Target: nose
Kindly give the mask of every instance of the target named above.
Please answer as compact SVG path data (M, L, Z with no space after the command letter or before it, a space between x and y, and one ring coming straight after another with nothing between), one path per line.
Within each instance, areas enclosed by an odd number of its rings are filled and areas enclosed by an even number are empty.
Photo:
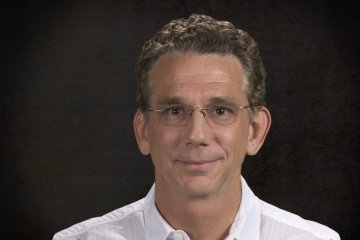
M198 146L207 146L209 143L209 139L210 131L209 126L206 120L205 113L203 109L194 109L191 114L190 116L191 116L186 126L186 143L187 145Z
M190 118L195 111L199 111L202 115L204 118L206 116L205 109L199 108L194 108L190 113Z

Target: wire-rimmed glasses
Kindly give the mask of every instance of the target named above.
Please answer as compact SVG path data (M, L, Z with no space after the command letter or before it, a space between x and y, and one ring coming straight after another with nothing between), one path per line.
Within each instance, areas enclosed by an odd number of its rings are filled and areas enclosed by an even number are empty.
M184 126L188 122L192 115L194 111L199 111L206 120L209 125L213 125L224 126L231 124L237 120L238 113L242 109L247 109L251 107L249 105L245 106L210 106L206 108L193 107L184 105L176 105L172 106L165 106L158 108L147 108L147 111L159 113L159 119L161 124L169 126Z

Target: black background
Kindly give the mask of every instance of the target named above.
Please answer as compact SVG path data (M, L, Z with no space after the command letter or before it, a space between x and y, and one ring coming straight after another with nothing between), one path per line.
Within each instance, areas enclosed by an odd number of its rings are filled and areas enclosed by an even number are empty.
M1 195L1 223L0 239L50 239L54 233L75 223L108 212L145 196L153 181L153 168L149 158L141 156L136 145L132 128L132 118L135 111L135 93L134 64L143 42L171 19L188 16L192 12L208 14L220 20L228 20L251 34L258 43L267 72L268 106L273 116L273 125L263 148L259 154L246 160L243 174L256 194L264 200L306 218L320 222L338 231L343 239L358 239L359 193L359 46L358 7L354 4L331 1L174 1L48 1L1 1L1 61L2 73L0 89L1 115L0 121Z

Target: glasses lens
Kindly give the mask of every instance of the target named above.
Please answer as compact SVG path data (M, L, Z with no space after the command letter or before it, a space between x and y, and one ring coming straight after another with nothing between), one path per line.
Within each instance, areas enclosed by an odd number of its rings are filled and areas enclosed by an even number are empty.
M179 105L181 106L171 106L156 110L151 110L158 113L160 117L160 123L164 125L171 126L185 126L194 111L199 111L205 118L209 125L220 126L225 126L233 123L236 121L239 110L239 108L233 107L217 106L213 106L204 109L188 107ZM246 108L248 107L240 107L240 109Z
M217 125L228 125L236 121L237 112L236 110L229 107L217 106L212 106L214 107L210 107L207 111L207 116L206 116L209 121Z
M160 120L162 124L172 126L181 126L186 124L186 122L190 115L191 111L185 107L181 106L172 106L164 109L159 112L160 114Z

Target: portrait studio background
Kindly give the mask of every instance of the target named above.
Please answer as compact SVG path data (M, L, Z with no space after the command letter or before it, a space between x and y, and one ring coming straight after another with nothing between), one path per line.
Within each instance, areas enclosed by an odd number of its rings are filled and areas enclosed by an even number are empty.
M251 34L258 43L267 72L267 101L274 120L267 141L258 155L247 159L244 165L243 174L256 194L264 200L306 218L320 222L338 231L343 239L357 239L359 208L359 96L359 44L357 17L359 10L354 4L343 5L335 1L275 1L268 3L261 1L115 1L70 1L59 3L24 1L7 1L1 3L2 44L1 113L0 123L1 193L1 214L3 221L0 239L50 239L54 233L82 220L101 215L145 196L153 181L153 170L150 159L139 154L133 134L132 120L135 109L135 92L134 65L142 44L169 20L189 16L192 12L208 14L220 20L228 20Z

